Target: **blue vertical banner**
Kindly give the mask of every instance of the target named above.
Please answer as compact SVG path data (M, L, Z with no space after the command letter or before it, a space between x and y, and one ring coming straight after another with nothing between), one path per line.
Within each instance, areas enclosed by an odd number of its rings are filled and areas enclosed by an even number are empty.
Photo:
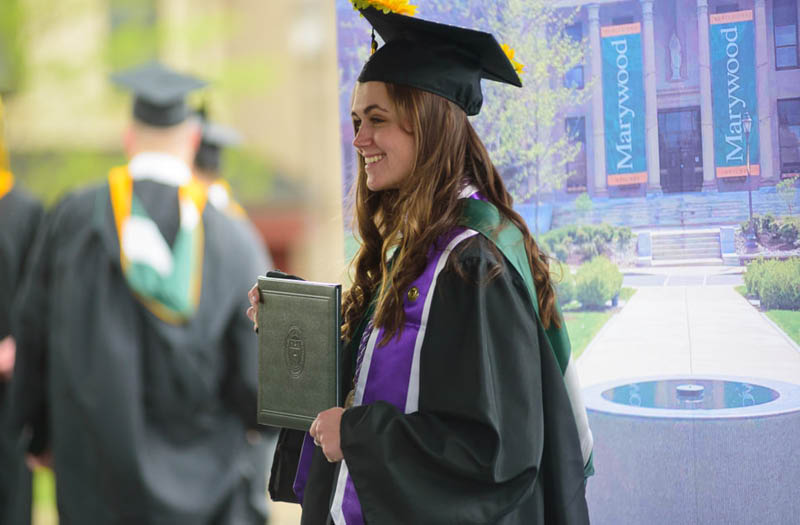
M647 183L647 167L646 163L644 90L641 27L639 23L601 27L603 68L602 73L603 100L605 132L606 170L608 186Z
M749 152L750 175L759 175L759 138L757 105L753 10L741 11L711 15L709 35L710 43L715 166L717 178L746 176ZM748 112L752 121L748 149L747 137L744 131L743 118Z

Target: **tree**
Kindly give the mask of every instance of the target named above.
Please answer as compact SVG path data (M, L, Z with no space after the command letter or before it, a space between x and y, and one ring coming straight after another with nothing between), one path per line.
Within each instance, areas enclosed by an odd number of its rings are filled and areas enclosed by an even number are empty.
M585 223L591 212L593 205L592 201L587 192L583 192L575 199L574 204L575 208L578 213L580 217Z
M564 118L568 109L582 104L590 95L590 85L577 86L564 81L567 72L585 63L585 38L577 39L568 33L579 12L579 8L557 8L552 0L454 0L450 2L420 5L419 16L444 22L488 31L515 50L515 59L526 65L521 77L523 88L519 89L492 82L484 82L485 102L481 114L473 121L517 203L535 200L537 211L534 229L538 234L538 207L543 196L562 186L571 174L566 165L577 157L582 145L566 134Z
M534 232L539 233L538 209L544 196L563 186L571 174L567 169L567 164L575 159L580 152L581 144L573 140L565 131L565 114L568 109L581 104L590 96L590 85L579 86L566 82L565 75L572 69L585 63L585 39L576 40L566 30L574 23L578 9L556 9L550 0L503 0L492 4L490 20L491 31L515 49L515 59L526 65L521 77L524 88L511 92L503 86L486 83L486 118L480 124L481 135L492 153L494 161L500 168L512 194L518 202L527 202L534 198L536 210Z
M777 192L788 208L788 215L793 215L793 204L794 204L797 192L796 184L800 177L789 177L777 184Z

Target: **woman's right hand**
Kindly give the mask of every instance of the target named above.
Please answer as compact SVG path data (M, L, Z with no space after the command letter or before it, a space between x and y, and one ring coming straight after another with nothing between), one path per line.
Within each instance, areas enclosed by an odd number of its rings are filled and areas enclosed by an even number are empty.
M258 305L260 301L260 296L257 283L250 289L248 293L248 297L250 305L246 312L248 317L253 323L255 332L259 331L258 330L258 324L257 317Z

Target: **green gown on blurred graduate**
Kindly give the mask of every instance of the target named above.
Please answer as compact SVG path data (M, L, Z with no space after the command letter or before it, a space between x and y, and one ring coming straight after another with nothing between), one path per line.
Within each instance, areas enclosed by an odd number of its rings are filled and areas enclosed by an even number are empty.
M7 525L31 524L31 475L24 461L24 449L20 447L20 440L6 431L4 423L8 409L8 387L13 369L15 353L15 343L10 324L12 301L25 266L28 253L43 212L41 204L16 185L12 173L8 170L6 153L3 140L3 108L0 100L0 524Z
M124 140L130 164L111 170L105 183L66 196L48 215L32 249L33 267L21 290L22 300L14 320L19 330L19 360L13 388L16 429L31 429L30 451L37 454L51 449L56 480L59 515L62 524L248 524L266 521L265 478L267 443L256 429L257 342L246 314L247 292L256 276L266 270L264 251L227 214L207 204L207 189L192 177L190 168L199 140L199 126L185 103L185 95L203 83L153 63L116 76L113 80L134 92L133 123Z

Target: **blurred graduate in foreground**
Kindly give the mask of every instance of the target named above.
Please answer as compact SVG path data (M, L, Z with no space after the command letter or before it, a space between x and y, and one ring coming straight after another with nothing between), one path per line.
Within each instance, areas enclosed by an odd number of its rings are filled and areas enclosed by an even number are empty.
M18 329L18 369L14 379L14 424L19 433L28 428L31 436L30 453L42 456L51 450L61 524L253 524L265 522L265 442L255 427L257 346L245 313L248 284L267 264L262 252L225 213L207 204L207 188L192 178L191 168L200 138L200 127L186 103L185 95L204 84L154 62L114 76L114 81L134 93L133 121L123 140L130 163L113 169L102 184L68 195L50 212L33 247L31 271L23 284L15 324Z

